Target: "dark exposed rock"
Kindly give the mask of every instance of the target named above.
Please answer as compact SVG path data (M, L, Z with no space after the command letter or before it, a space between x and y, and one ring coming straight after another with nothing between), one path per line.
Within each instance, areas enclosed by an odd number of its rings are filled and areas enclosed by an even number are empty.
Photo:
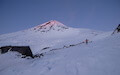
M77 46L73 44L74 45L68 45L71 46Z
M34 55L34 58L38 58L36 57L40 58L44 56L44 54L42 53L40 54L38 54Z
M46 47L41 50L44 50L49 49L51 47Z
M21 53L22 55L29 56L33 58L33 55L31 50L29 46L2 46L4 47L0 47L1 53L1 54L5 53L9 51L15 51Z
M120 31L120 23L115 30L114 30L112 34L116 33L115 32L119 33Z

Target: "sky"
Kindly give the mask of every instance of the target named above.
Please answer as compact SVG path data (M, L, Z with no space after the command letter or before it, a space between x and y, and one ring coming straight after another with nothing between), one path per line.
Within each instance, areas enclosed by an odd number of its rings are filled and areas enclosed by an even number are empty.
M85 28L97 30L106 31L111 31L115 29L120 22L120 0L0 0L0 34L2 34L14 32L27 29L43 23L52 20L56 20L66 25L67 26L77 28Z

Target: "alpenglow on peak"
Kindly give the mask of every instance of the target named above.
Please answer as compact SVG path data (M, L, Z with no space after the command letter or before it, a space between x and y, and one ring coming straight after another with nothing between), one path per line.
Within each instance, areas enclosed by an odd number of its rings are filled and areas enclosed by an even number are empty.
M64 31L62 30L68 29L68 27L61 23L55 20L51 20L51 21L46 22L37 26L36 26L33 28L31 29L37 32L38 31L43 32L47 32L53 30L60 31Z

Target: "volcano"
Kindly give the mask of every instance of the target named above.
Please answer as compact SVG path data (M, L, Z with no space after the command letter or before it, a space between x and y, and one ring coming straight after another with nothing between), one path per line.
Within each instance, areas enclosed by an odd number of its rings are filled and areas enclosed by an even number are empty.
M32 28L12 33L0 35L0 47L3 46L10 46L18 47L29 46L32 51L33 55L37 56L42 54L41 58L27 59L28 58L23 59L19 58L20 56L18 53L10 52L11 48L9 49L8 47L8 52L4 54L0 54L0 75L35 75L84 75L120 75L120 58L119 60L120 54L120 42L119 44L120 39L120 35L118 34L111 35L112 32L103 32L89 29L81 28L76 28L68 27L65 25L57 21L53 20L52 20L45 23L39 25ZM87 45L85 41L87 38L89 41Z
M58 21L54 20L53 20L46 22L42 24L36 26L25 30L22 30L20 31L7 34L0 35L0 46L11 46L9 45L18 46L30 46L32 50L33 54L42 51L40 50L46 47L50 47L54 48L58 46L63 46L63 41L64 43L64 45L70 44L71 42L78 43L78 41L84 41L87 37L87 39L91 39L97 35L101 33L101 32L89 29L81 28L75 28L69 27L63 24Z
M47 32L52 30L59 31L63 31L67 29L68 29L68 27L61 23L55 20L52 20L47 22L34 27L30 30L32 30L36 32L39 32L37 31L42 32Z

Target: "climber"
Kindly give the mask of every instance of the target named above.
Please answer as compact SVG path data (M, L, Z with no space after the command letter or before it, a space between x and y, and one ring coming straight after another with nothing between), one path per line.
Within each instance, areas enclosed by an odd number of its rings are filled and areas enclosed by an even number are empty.
M85 42L87 45L89 40L87 39L86 39Z

